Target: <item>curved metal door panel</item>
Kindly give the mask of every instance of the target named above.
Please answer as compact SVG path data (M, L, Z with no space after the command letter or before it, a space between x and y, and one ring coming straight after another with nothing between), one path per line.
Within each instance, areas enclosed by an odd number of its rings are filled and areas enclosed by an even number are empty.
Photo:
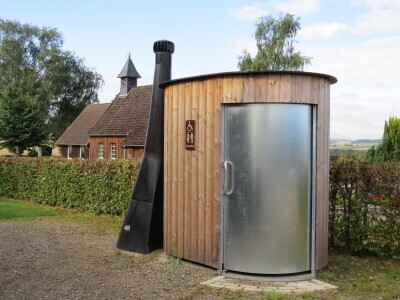
M247 104L243 105L224 105L223 122L223 157L225 168L223 179L224 193L224 225L224 269L229 270L261 274L286 274L310 271L310 219L312 140L312 109L311 105L289 104Z

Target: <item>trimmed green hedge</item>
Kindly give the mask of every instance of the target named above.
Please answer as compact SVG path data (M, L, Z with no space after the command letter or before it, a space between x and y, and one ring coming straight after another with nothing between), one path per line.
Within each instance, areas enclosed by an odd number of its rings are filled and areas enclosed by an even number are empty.
M351 156L331 156L330 172L329 243L331 251L337 251L355 254L370 254L382 257L400 258L400 162L370 162ZM120 215L124 213L129 203L132 193L132 189L139 167L139 162L132 160L118 160L114 161L104 160L79 160L24 158L0 158L0 196L11 198L31 200L40 203L65 207L75 208L100 214Z
M332 156L330 167L330 197L329 228L329 241L330 249L355 254L370 254L382 257L390 257L400 259L400 162L370 162L351 156Z
M131 197L134 183L140 164L135 160L80 160L25 158L0 158L0 196L19 199L32 200L38 203L71 208L102 214L121 215L125 212Z

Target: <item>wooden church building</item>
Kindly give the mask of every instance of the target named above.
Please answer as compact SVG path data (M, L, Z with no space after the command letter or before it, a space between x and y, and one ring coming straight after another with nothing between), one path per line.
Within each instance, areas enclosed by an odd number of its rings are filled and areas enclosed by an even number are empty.
M120 92L111 103L92 104L87 106L55 143L60 149L60 156L67 158L110 159L124 159L135 158L142 159L144 152L144 148L149 115L152 89L152 85L137 86L137 79L141 78L129 56L122 70L117 77L121 79Z

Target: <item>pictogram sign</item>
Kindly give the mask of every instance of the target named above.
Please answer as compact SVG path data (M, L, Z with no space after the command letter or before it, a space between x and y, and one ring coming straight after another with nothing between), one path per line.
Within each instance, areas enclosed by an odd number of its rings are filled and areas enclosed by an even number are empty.
M195 120L186 120L186 127L185 125L186 131L186 137L185 135L186 143L186 149L189 150L195 150Z

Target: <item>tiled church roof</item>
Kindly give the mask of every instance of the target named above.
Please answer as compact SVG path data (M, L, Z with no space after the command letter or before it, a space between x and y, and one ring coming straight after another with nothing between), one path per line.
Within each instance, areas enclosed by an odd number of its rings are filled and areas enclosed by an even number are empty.
M144 146L148 122L151 99L152 89L151 85L133 87L126 96L119 96L115 99L107 110L92 129L88 132L90 136L127 136L127 138L122 145L127 146Z
M57 145L87 145L89 142L89 137L88 133L91 128L95 125L104 113L109 107L111 103L104 103L100 104L94 104L88 105L66 130L59 139L54 143Z

